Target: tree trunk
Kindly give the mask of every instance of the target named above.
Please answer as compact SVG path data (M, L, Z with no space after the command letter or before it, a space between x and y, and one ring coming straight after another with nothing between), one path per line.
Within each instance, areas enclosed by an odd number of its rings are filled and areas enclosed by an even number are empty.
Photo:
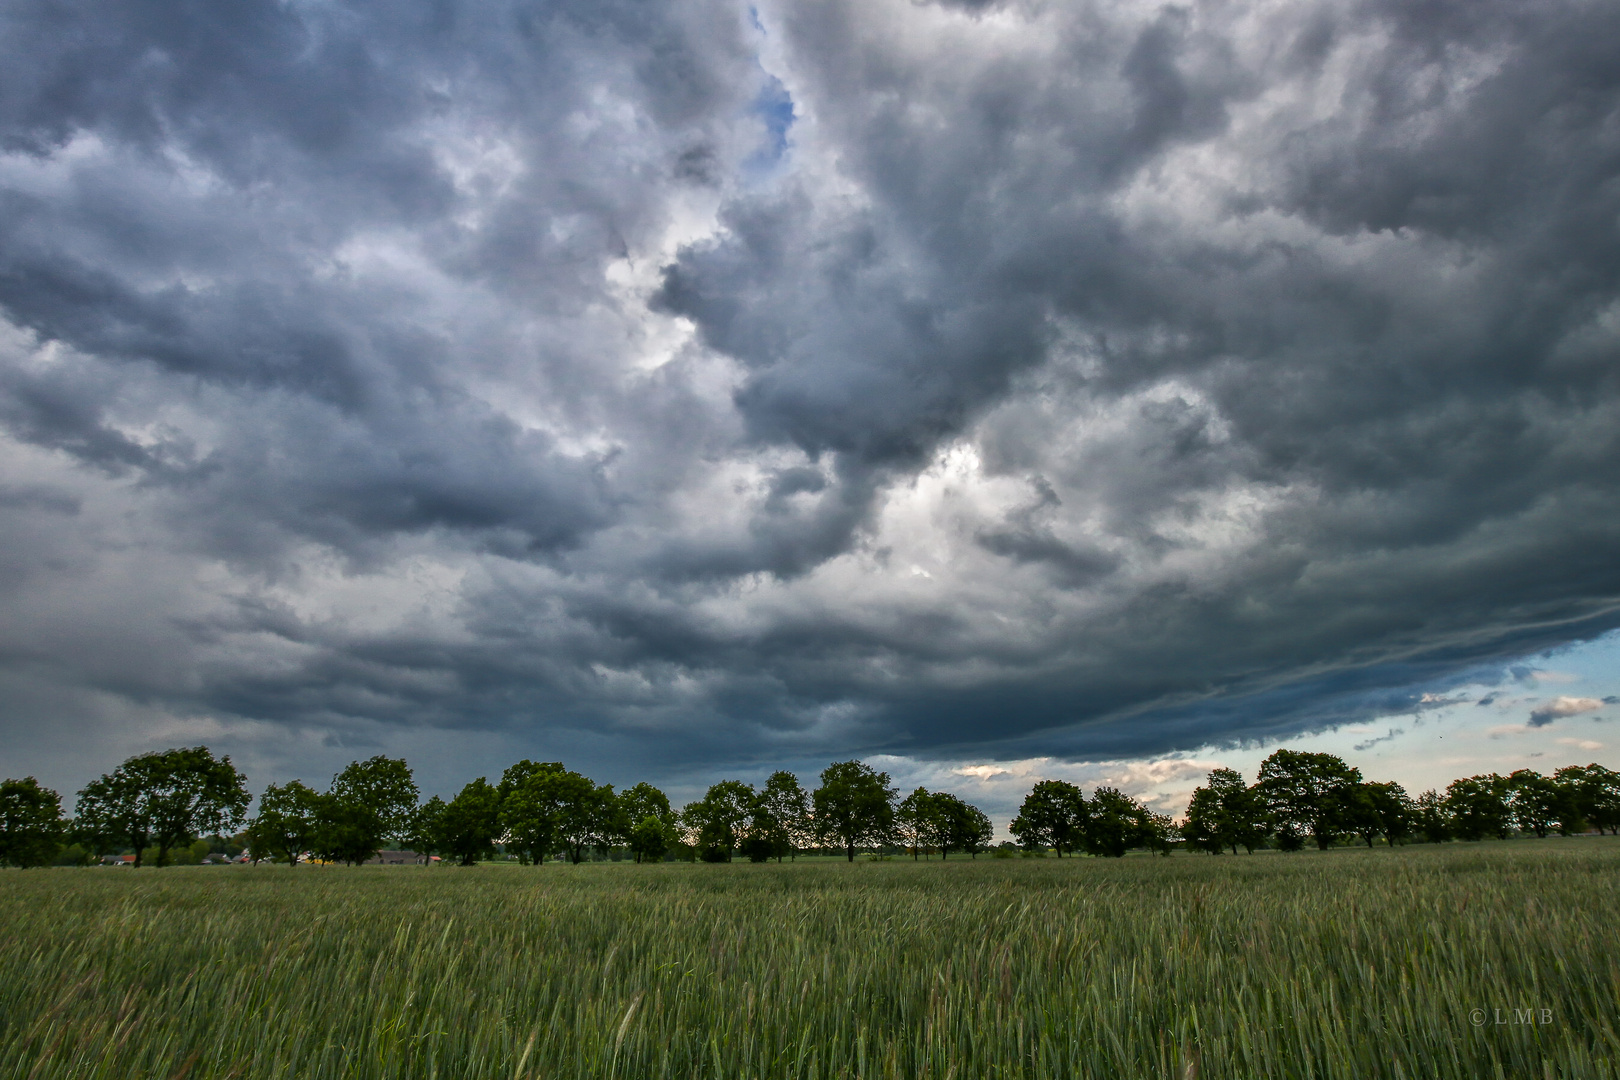
M855 846L852 841L846 845L847 861L851 863L853 862L855 850Z

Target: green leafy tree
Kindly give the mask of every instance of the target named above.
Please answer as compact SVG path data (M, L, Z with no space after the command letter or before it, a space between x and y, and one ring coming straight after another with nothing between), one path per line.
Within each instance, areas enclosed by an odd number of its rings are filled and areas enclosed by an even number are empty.
M894 815L895 836L912 854L915 862L926 847L931 846L937 827L936 822L939 812L935 796L920 786L899 802Z
M617 802L612 785L598 785L578 772L569 771L549 777L547 782L551 785L558 809L557 824L558 836L572 864L580 864L588 848L606 845L619 834L620 820Z
M1170 855L1176 835L1176 828L1169 815L1144 810L1144 815L1140 833L1142 845L1162 856L1166 857Z
M1083 845L1089 812L1085 796L1080 789L1064 781L1047 780L1037 783L1022 803L1019 813L1011 823L1010 830L1026 850L1042 850L1051 846L1061 858L1065 851L1077 850Z
M1216 855L1224 854L1227 846L1226 834L1223 828L1222 811L1219 794L1208 785L1194 789L1180 831L1183 840L1190 849ZM1235 842L1231 848L1236 855Z
M637 861L659 861L668 849L676 833L678 818L664 792L650 784L641 782L621 793L618 798L620 817L630 825L625 837ZM655 844L654 837L644 829L649 817L658 825L658 836Z
M1359 782L1338 796L1340 803L1339 825L1344 833L1359 836L1370 849L1381 834L1380 823L1365 782Z
M446 823L447 804L435 794L417 808L401 840L403 845L431 863L431 856L448 854Z
M506 769L498 786L501 802L501 823L506 835L509 849L517 851L521 864L542 865L546 856L560 848L561 790L551 780L568 772L561 762L535 762L525 758Z
M933 811L929 818L929 832L926 839L927 846L940 850L942 861L948 858L949 851L959 847L960 833L967 828L967 804L953 793L937 792L931 795Z
M663 791L648 783L641 782L619 794L618 803L620 809L628 819L630 828L637 827L645 817L652 816L672 829L677 820L677 815L673 810L667 796Z
M1447 788L1445 802L1454 835L1465 840L1480 840L1490 835L1506 840L1512 828L1512 814L1508 799L1511 787L1508 779L1493 773L1454 780Z
M730 862L736 851L747 838L747 832L754 815L757 798L753 786L741 781L732 780L716 783L710 787L702 800L687 804L681 814L681 822L700 858L710 862Z
M473 866L478 860L493 858L495 846L501 835L500 818L500 798L498 790L483 777L470 782L445 806L439 825L443 851L460 862L461 866Z
M364 761L354 762L335 776L321 805L321 826L317 838L318 854L325 860L358 865L376 856L385 843L403 841L414 825L419 792L407 762L378 755Z
M1445 798L1431 788L1419 795L1414 803L1414 829L1427 843L1442 843L1451 839L1452 831L1451 815Z
M177 846L170 854L170 865L200 865L202 861L209 853L211 849L211 842L206 839L199 839L189 844Z
M780 861L793 848L787 823L778 818L772 806L763 796L763 792L755 794L748 824L740 848L752 862L761 863L774 856Z
M1356 795L1357 804L1356 819L1358 828L1370 848L1374 837L1382 837L1392 849L1400 842L1412 835L1416 822L1417 808L1403 787L1394 781L1375 783L1362 783Z
M322 796L297 779L281 786L269 785L260 797L258 814L247 824L246 835L247 846L254 861L273 859L295 865L299 857L316 846L322 818Z
M94 864L97 858L95 853L77 843L71 843L59 849L53 864L59 866L86 867ZM68 835L72 835L69 827Z
M987 816L978 809L954 794L945 792L929 793L919 788L927 798L923 804L922 844L939 849L943 861L952 848L974 856L992 842L993 828Z
M832 840L845 850L847 860L853 862L857 846L886 844L893 836L895 790L891 788L889 774L874 770L863 762L852 760L830 764L820 775L821 784L812 794L813 813L818 835L825 840Z
M621 836L624 830L620 809L611 785L598 785L584 775L564 768L560 763L538 763L523 761L506 770L500 788L500 820L508 835L508 843L519 852L522 861L542 862L547 854L561 849L575 865L582 862L587 848L604 845Z
M20 779L6 779L0 786L0 866L33 867L50 865L60 851L66 831L58 793L40 785L33 776Z
M310 851L323 862L359 865L376 856L387 840L374 814L362 804L327 793L321 796L319 825Z
M773 841L773 848L780 863L784 855L795 858L798 850L814 842L814 833L809 796L793 773L779 769L770 775L760 793L760 802L779 831L778 837Z
M656 862L662 859L669 847L671 832L670 826L654 814L646 814L630 832L629 843L637 862Z
M1258 787L1245 786L1240 772L1228 769L1216 769L1210 775L1208 780L1217 793L1221 809L1223 839L1230 845L1235 856L1237 846L1242 846L1250 854L1264 843L1269 833L1269 818L1265 800Z
M382 840L397 841L403 838L417 808L419 791L410 768L404 760L378 755L364 761L352 763L335 777L328 792L333 798L366 808L376 821Z
M1595 763L1582 766L1569 766L1556 771L1554 780L1573 789L1577 813L1601 833L1605 830L1620 835L1620 774Z
M1581 830L1585 824L1579 812L1577 791L1574 785L1562 784L1533 770L1521 769L1513 772L1508 778L1508 805L1515 825L1522 830L1533 832L1542 839L1555 829L1565 835Z
M943 816L946 821L946 831L949 846L968 854L975 859L979 852L987 849L993 841L993 826L989 818L978 808L953 795L947 795L943 805Z
M167 864L172 848L191 844L203 834L233 831L241 824L250 801L244 778L226 757L217 760L204 746L134 756L79 791L76 815L76 831L82 843L100 852L125 846L135 850L137 867L143 863L148 848L155 848L159 866Z
M1258 789L1245 786L1241 774L1234 770L1222 768L1211 771L1206 786L1196 789L1189 805L1186 822L1182 829L1183 838L1193 849L1219 854L1228 847L1235 856L1239 844L1251 853L1264 842L1268 831L1266 803Z
M1131 848L1152 845L1155 824L1152 813L1131 797L1111 787L1100 787L1094 791L1088 807L1089 811L1082 843L1090 854L1109 857L1122 857Z
M1292 839L1308 832L1321 850L1325 850L1353 827L1357 785L1363 781L1360 772L1335 755L1279 749L1262 763L1257 786L1266 801L1268 810L1280 833L1287 832Z

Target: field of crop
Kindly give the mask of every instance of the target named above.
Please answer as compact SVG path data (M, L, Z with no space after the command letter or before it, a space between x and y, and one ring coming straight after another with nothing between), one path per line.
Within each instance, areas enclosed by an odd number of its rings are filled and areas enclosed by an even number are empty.
M932 1077L1413 1077L1615 1077L1620 1053L1620 841L1581 839L1226 857L787 864L419 867L4 871L0 884L0 1076L25 1080L113 1077Z

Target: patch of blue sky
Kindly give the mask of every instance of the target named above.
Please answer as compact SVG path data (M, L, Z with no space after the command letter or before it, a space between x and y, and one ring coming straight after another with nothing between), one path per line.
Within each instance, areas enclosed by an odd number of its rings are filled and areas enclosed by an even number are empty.
M790 93L780 79L762 70L764 79L759 93L750 106L750 113L762 123L764 136L761 146L743 162L744 174L751 179L760 179L776 170L786 156L791 145L790 130L796 118L794 103Z
M1411 691L1418 699L1411 708L1301 736L1271 740L1243 747L1202 747L1193 755L1238 768L1252 781L1262 759L1279 746L1339 754L1373 780L1396 779L1414 793L1432 787L1440 789L1456 777L1526 768L1548 773L1560 766L1594 761L1620 769L1620 733L1610 729L1620 714L1620 630L1589 641L1524 657L1520 661L1474 672L1470 681Z
M780 78L767 67L768 57L772 51L769 42L762 40L755 61L761 80L759 90L748 109L748 114L762 125L760 146L740 163L744 184L758 184L768 180L776 174L788 156L792 144L790 135L797 113L792 95ZM747 10L751 26L761 39L768 39L770 35L757 7L750 5Z

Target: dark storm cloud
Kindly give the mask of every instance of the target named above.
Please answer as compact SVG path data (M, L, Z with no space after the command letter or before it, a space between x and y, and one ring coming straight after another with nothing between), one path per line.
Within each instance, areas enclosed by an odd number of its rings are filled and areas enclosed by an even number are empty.
M388 730L477 729L659 767L833 753L1122 755L1275 736L1413 708L1415 686L1438 687L1617 625L1620 427L1620 72L1611 59L1620 13L1600 3L1205 5L841 2L749 6L696 0L675 3L419 4L7 4L0 18L0 420L9 436L0 490L6 731L33 730L69 695L95 695L97 724L259 723L359 744Z

